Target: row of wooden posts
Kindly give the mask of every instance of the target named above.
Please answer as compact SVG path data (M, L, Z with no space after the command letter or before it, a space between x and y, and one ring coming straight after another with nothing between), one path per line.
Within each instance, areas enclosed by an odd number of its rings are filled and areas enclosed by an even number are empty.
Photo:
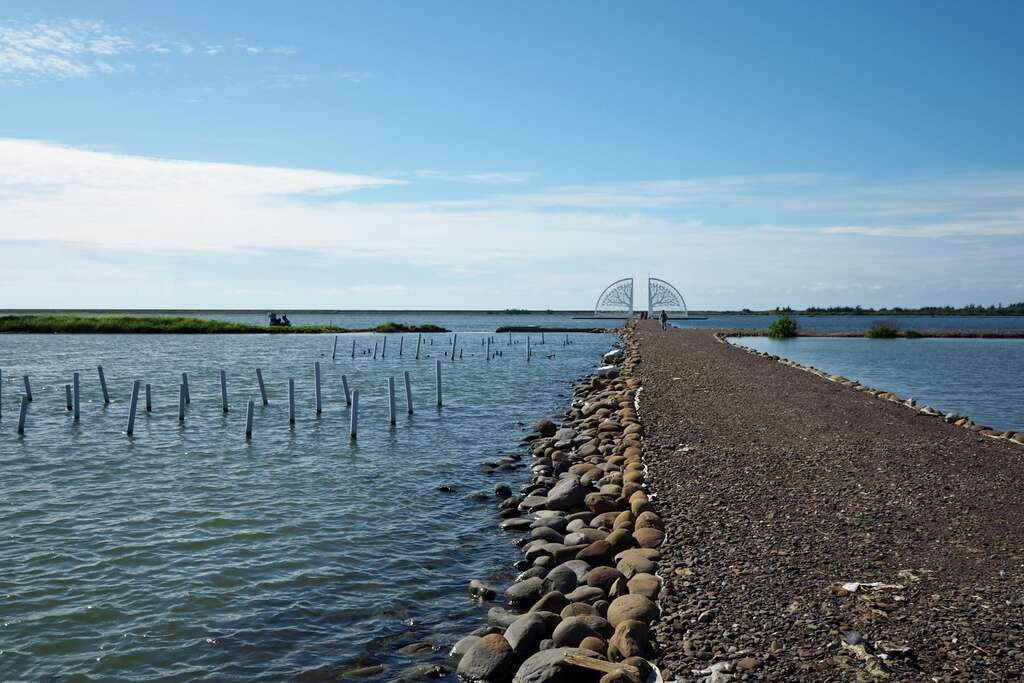
M498 351L491 352L492 347L497 347L493 335L481 340L481 346L486 345L486 357L488 361L503 354ZM386 358L388 337L384 336L382 347L379 342L375 341L373 349L373 359L378 358L378 351L380 347L380 358ZM451 338L450 344L451 348L450 357L453 363L456 357L456 350L458 350L458 357L462 359L462 350L457 348L458 333ZM419 360L422 340L422 334L418 334L415 356L415 360ZM531 338L527 334L526 341L528 363L532 358ZM335 335L332 353L332 360L337 358L338 336ZM352 338L351 357L356 358L356 339ZM399 356L403 356L404 344L404 335L400 337ZM512 332L508 332L508 345L514 345ZM567 333L562 345L567 346L571 344ZM546 344L545 336L542 331L540 345Z
M344 373L341 378L347 407L351 407L350 418L350 438L357 439L358 423L359 389L350 390L347 377ZM80 373L74 371L71 384L65 384L66 410L72 413L75 422L80 421ZM130 400L125 432L129 437L133 436L139 397L142 385L141 380L134 380ZM33 401L30 378L24 374L23 379L25 391L21 397L17 433L24 434L29 403ZM188 373L183 371L178 394L178 422L185 423L186 406L190 404ZM395 388L395 377L387 377L389 425L393 426L397 423ZM314 398L316 415L320 415L322 411L322 398L320 361L315 361L314 366ZM295 425L295 379L288 378L288 425ZM440 359L435 361L435 388L436 404L439 408L443 405L442 392L442 368ZM245 438L251 440L253 432L254 401L250 399L246 405ZM226 372L220 369L219 376L222 409L224 413L229 412ZM404 378L407 414L414 413L410 372L404 370ZM104 404L111 403L102 365L96 367ZM270 405L261 369L256 367L256 377L263 405ZM152 384L145 383L145 412L152 412ZM0 375L0 417L2 417L2 375Z

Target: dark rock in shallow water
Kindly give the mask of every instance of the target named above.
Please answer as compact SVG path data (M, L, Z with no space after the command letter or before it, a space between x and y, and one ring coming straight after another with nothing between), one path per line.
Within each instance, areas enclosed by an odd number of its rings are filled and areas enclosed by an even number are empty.
M496 592L490 587L481 581L477 580L471 580L469 587L469 592L471 596L477 599L486 601L493 600L496 596Z
M557 426L552 421L544 419L546 420L539 420L536 424L536 431L543 437L550 437L554 436L557 430Z
M512 490L510 486L506 483L499 483L495 485L494 492L495 496L502 498L506 498L512 495Z

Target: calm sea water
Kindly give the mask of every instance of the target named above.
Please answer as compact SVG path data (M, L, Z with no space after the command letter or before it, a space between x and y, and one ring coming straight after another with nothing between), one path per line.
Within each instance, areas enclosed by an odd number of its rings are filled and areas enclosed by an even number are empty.
M496 481L525 482L526 470L485 475L480 464L515 449L529 423L566 408L573 381L590 370L614 340L613 335L571 334L572 345L563 347L564 335L549 335L528 365L524 335L496 340L504 356L487 362L478 331L493 329L493 316L431 317L430 321L457 329L462 358L453 362L443 356L450 334L425 335L421 361L412 359L416 335L405 335L404 355L398 356L399 336L389 335L387 359L350 355L353 337L359 353L384 340L380 335L342 336L332 362L333 335L113 336L15 335L0 337L3 402L0 443L0 680L336 680L352 667L383 664L378 680L398 680L420 665L444 663L451 643L481 623L482 609L467 598L469 579L507 580L517 552L497 529L494 498L481 503L466 498L473 490L491 491ZM154 413L140 410L134 439L123 434L132 380L153 383ZM361 393L359 442L350 443L341 374ZM82 373L82 417L76 426L64 408L64 387L76 369ZM22 374L31 375L34 397L23 438L15 434ZM182 371L189 371L192 401L184 427L177 422L177 389ZM399 418L394 430L386 422L386 379L397 378ZM321 361L324 408L319 418L313 410L313 364ZM434 358L444 358L444 408L434 407ZM293 430L287 424L287 378L296 379L298 418ZM254 439L244 441L244 405L256 398ZM95 365L103 364L114 403L103 406ZM403 370L412 375L415 414L405 415ZM259 406L255 367L263 368L271 404ZM221 412L218 370L227 370L230 412ZM442 483L456 486L454 495L438 491Z
M289 313L292 324L333 324L354 329L369 328L391 320L411 324L438 324L458 332L493 332L498 326L599 327L620 327L624 321L612 319L578 319L574 316L590 315L586 312L568 312L513 314L483 314L475 312L410 312L372 311L356 312L341 311L316 313ZM995 330L1024 331L1024 316L795 316L801 329L807 331L865 331L874 323L880 321L902 329L922 331L963 330ZM780 316L774 314L758 315L720 315L710 314L704 320L690 319L673 320L673 324L685 328L765 329ZM214 312L200 311L182 313L197 317L218 319L262 325L267 323L265 312Z
M1000 430L1024 430L1024 339L884 339L805 337L777 341L766 337L738 337L734 342L853 379L872 387L892 391L905 398L910 397L946 412L956 412Z

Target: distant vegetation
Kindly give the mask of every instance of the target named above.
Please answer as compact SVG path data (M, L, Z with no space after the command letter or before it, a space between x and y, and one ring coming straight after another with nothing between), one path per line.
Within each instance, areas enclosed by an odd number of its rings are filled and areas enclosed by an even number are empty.
M444 328L433 325L412 326L393 322L386 322L374 328L356 330L329 325L305 325L286 327L274 327L227 321L176 316L104 315L16 315L0 316L0 333L58 333L73 334L96 333L141 334L235 334L258 333L282 334L368 332L448 332Z
M775 339L782 339L795 337L797 334L798 326L795 320L785 314L771 323L768 328L768 336Z
M901 335L897 326L887 324L880 322L876 322L867 329L865 337L875 339L891 339Z
M1024 301L1007 305L1000 304L989 306L984 306L972 304L962 307L942 306L931 306L915 308L887 307L876 309L858 306L814 307L809 307L803 311L794 311L788 307L774 310L781 313L789 313L798 312L805 315L956 315L965 316L969 315L990 316L1018 315L1024 317Z

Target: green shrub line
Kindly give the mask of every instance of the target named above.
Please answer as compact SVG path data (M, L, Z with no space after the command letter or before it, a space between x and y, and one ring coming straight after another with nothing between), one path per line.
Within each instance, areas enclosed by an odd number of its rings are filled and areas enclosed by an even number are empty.
M797 335L798 325L794 319L786 315L783 315L771 323L768 328L768 337L775 339L782 339L795 337Z
M435 325L410 325L389 321L370 329L352 329L329 325L302 325L287 327L274 327L235 322L179 316L90 315L0 315L0 333L122 334L281 334L371 332L389 333L426 332L448 332L445 328Z
M874 322L866 332L865 336L872 339L891 339L900 336L900 332L897 326L881 322Z

